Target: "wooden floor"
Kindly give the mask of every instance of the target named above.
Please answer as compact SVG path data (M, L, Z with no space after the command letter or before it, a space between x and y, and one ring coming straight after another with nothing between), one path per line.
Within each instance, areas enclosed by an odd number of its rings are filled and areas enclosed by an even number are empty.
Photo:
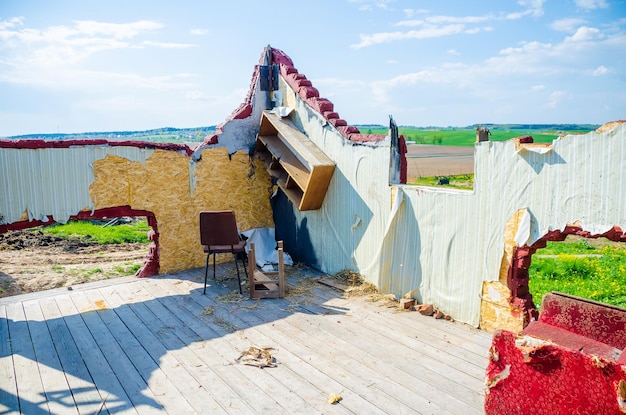
M208 414L482 414L484 375L491 335L467 326L390 308L362 297L344 299L341 292L315 282L301 273L288 278L288 298L276 299L232 301L236 280L210 281L206 296L202 295L203 269L147 279L126 278L0 300L0 414L56 414L131 413ZM262 369L236 360L252 347L268 348L277 366ZM328 401L332 393L343 398L332 406Z

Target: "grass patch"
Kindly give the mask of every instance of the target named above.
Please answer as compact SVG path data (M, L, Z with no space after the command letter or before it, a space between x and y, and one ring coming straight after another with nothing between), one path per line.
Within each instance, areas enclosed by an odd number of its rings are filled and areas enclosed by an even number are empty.
M59 265L54 265L50 268L55 272L60 274L64 272L65 268L63 266Z
M470 190L473 189L474 174L461 174L459 175L440 176L426 177L422 177L409 179L407 184L435 187L441 187Z
M589 242L585 240L569 243L560 243L548 242L548 246L533 255L532 264L529 270L529 287L534 299L535 303L539 304L546 293L553 291L557 291L617 306L626 308L626 247L615 244L607 244L601 247L594 246Z
M125 263L124 266L116 266L113 268L114 272L115 272L121 276L128 276L133 275L138 271L141 266L140 264Z
M407 141L420 144L455 146L474 146L476 139L476 130L463 128L428 129L405 127L399 127L399 134L403 135ZM490 141L506 141L518 137L529 135L533 137L535 143L549 143L556 139L561 135L568 134L581 134L589 132L591 130L579 130L561 131L530 129L490 129L491 133L489 137ZM372 128L364 131L368 133L381 134L387 134L389 129L381 128Z
M82 273L83 278L86 278L90 276L95 274L99 274L103 273L103 270L100 268L95 268L93 269L83 270L83 275Z
M141 243L150 243L146 233L151 229L144 221L135 222L128 224L124 224L109 226L105 226L86 221L70 221L65 224L54 224L40 229L44 233L66 238L87 239L95 241L100 244Z

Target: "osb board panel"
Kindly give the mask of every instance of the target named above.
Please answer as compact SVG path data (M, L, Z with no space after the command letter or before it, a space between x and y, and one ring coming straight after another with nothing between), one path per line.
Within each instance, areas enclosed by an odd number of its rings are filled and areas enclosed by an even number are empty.
M130 205L130 189L128 177L131 161L122 157L109 154L103 159L94 162L93 165L96 181L90 185L89 190L91 199L94 203L95 208L98 209L105 207Z
M505 329L514 332L518 332L522 330L523 326L523 320L520 313L514 313L511 304L509 303L510 291L507 286L497 282L483 282L482 298L480 316L480 329L492 332L499 329Z
M504 252L499 273L499 281L506 286L508 271L512 261L513 253L517 245L515 238L519 228L522 218L526 213L528 209L519 209L507 222L505 225L504 234Z
M115 156L108 156L94 163L95 181L90 187L90 195L97 209L125 205L129 205L134 209L146 210L154 213L157 220L159 236L160 273L167 273L203 266L206 259L199 241L199 212L203 210L234 209L241 231L257 227L273 227L271 207L269 201L271 186L270 177L260 163L253 162L245 152L241 151L229 156L225 148L204 150L200 161L195 164L195 187L192 195L190 185L190 162L187 156L172 151L158 150L146 160L146 165Z
M515 238L520 225L522 216L526 213L527 209L520 209L506 222L504 230L504 250L499 273L499 282L483 282L483 286L480 317L480 327L485 330L490 331L494 331L498 329L506 329L515 332L520 331L523 327L523 319L521 313L516 313L509 301L511 294L510 290L507 285L507 274L511 264L513 253L517 245Z

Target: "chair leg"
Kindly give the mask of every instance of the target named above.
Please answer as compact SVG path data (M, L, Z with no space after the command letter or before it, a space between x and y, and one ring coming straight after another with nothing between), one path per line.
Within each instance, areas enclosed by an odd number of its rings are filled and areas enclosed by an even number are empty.
M208 265L210 254L209 252L207 255L205 269L204 289L203 293L204 295L206 294L206 290L208 275Z
M242 290L241 283L240 275L238 267L237 259L235 256L235 262L237 274L239 290L240 294L242 294ZM235 255L236 257L236 254ZM244 268L245 270L245 267Z
M216 277L216 255L217 254L213 253L213 278L215 281Z
M246 276L246 281L248 278L248 270L247 257L245 253L245 252L241 254L241 259L244 269Z

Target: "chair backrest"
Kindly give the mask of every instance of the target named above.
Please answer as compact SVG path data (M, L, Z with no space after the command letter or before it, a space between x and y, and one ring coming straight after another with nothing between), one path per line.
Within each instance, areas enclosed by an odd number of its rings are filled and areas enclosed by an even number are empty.
M224 211L206 211L200 212L200 236L201 244L205 246L224 245L237 245L240 241L235 215L234 211L230 210Z

